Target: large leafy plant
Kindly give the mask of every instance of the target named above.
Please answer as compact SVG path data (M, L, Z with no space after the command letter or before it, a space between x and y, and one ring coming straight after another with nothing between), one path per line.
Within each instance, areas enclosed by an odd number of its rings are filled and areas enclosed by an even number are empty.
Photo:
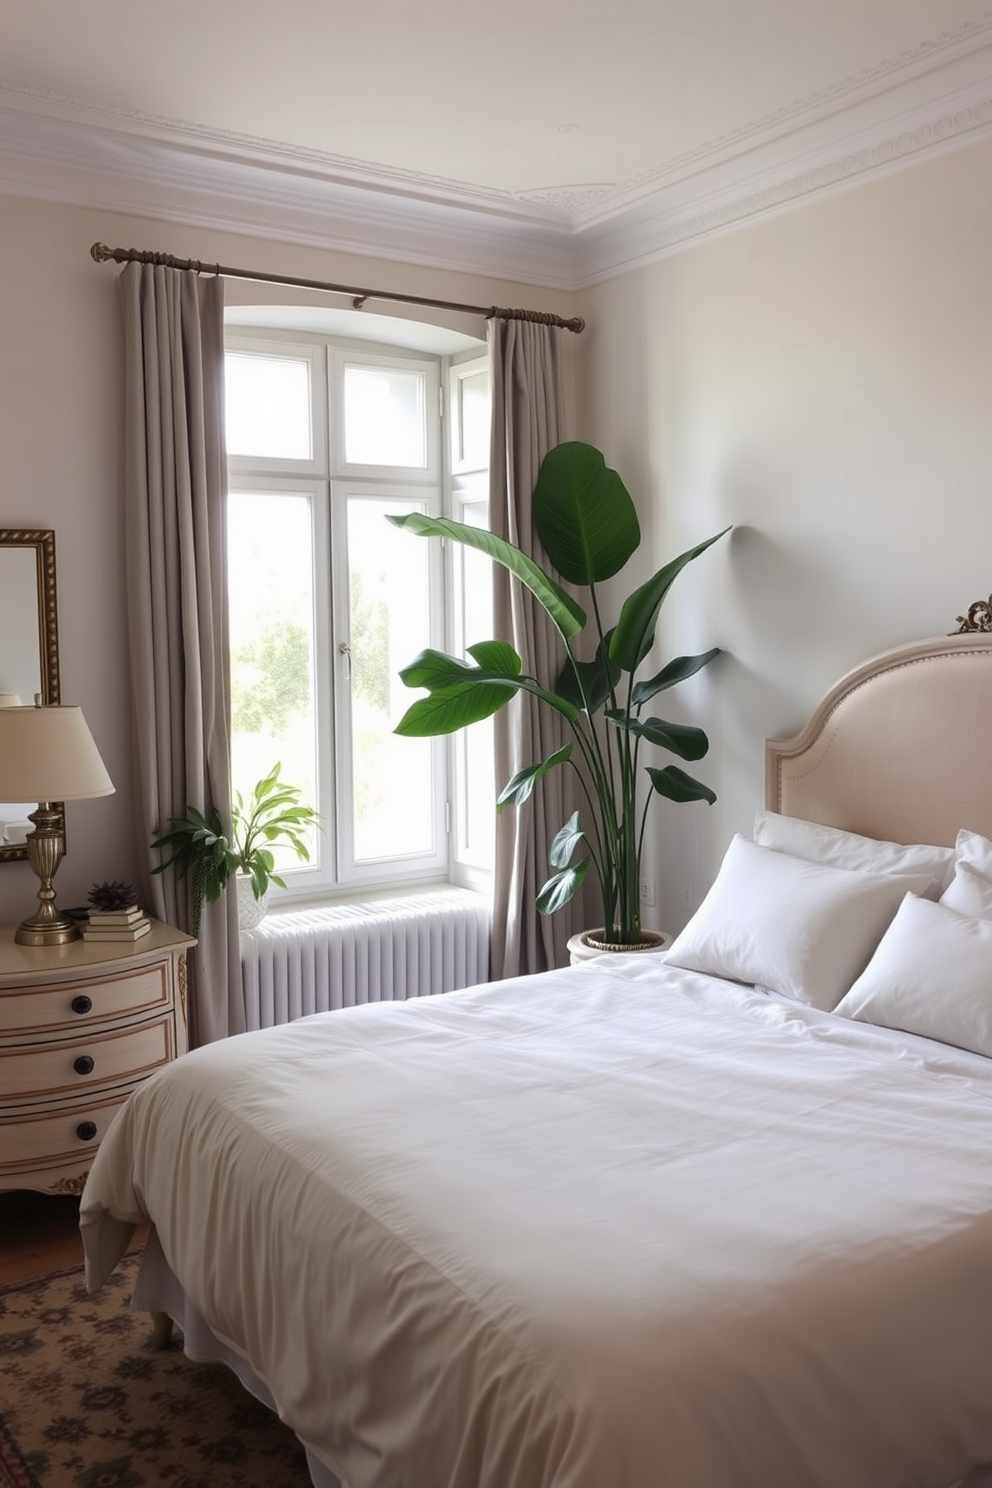
M247 800L237 791L233 799L230 831L226 833L219 811L214 807L205 813L188 805L183 816L169 818L169 830L156 837L150 845L155 850L171 850L171 855L151 871L158 874L173 866L178 879L190 878L193 935L198 935L204 902L217 902L232 876L241 873L250 878L255 899L260 901L272 883L284 888L285 882L274 870L273 846L289 845L301 860L309 860L309 850L302 834L320 820L317 811L301 802L301 789L280 781L280 763L256 784Z
M561 765L575 769L588 806L586 822L577 810L554 836L548 857L553 872L535 901L540 912L550 915L574 897L591 866L600 886L604 941L611 945L640 943L640 865L649 806L658 795L678 803L716 800L713 791L675 764L646 766L647 791L639 768L643 746L656 746L689 763L701 759L710 747L704 730L644 715L646 703L697 672L718 654L719 648L673 660L649 678L634 680L653 648L659 609L678 573L725 533L719 533L670 561L626 598L615 625L605 630L596 587L617 575L640 546L641 532L634 505L623 481L594 446L570 441L553 448L543 460L533 496L534 527L555 571L571 585L588 589L595 644L578 650L589 621L586 609L533 559L490 532L417 513L388 519L415 534L452 539L480 551L504 566L532 592L560 633L567 659L552 691L524 672L521 658L509 643L493 640L468 646L469 662L427 649L399 673L404 683L428 693L410 706L395 732L417 738L453 732L494 714L516 693L529 692L562 716L575 741L519 771L498 796L497 811L526 802L540 778Z

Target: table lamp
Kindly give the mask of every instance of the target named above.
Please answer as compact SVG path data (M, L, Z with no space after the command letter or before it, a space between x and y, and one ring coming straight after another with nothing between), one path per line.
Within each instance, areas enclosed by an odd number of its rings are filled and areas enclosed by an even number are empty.
M41 882L38 911L18 925L14 939L21 945L48 946L65 944L81 935L77 923L57 911L52 881L64 852L63 813L56 803L111 794L114 788L79 707L38 705L0 707L0 800L39 802L38 809L29 815L35 829L25 838L29 862Z

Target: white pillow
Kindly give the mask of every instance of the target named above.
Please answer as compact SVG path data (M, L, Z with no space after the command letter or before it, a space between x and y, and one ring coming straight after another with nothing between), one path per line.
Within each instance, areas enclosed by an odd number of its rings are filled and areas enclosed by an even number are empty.
M966 862L985 877L992 879L992 841L980 834L962 828L957 835L955 850L955 864Z
M926 844L901 844L872 838L773 812L766 811L756 814L753 840L763 846L807 860L845 869L878 873L900 873L927 874L932 881L924 896L937 899L953 872L955 849Z
M992 882L973 867L965 860L956 865L954 878L939 900L941 904L964 915L981 918L992 919Z
M866 970L836 1008L837 1014L877 1025L900 1029L992 1057L992 921L962 915L953 910L907 895Z
M683 968L761 986L799 998L824 1011L831 1011L866 965L906 892L920 893L931 883L928 875L871 874L816 864L755 844L738 834L731 842L716 880L697 911L666 953L665 961Z

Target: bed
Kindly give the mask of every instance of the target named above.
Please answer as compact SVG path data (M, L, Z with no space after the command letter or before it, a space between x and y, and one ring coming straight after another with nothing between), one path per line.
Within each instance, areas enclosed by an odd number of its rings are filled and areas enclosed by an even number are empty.
M986 766L992 713L992 636L941 638L885 654L843 679L796 738L768 745L766 812L732 844L706 901L665 956L620 956L442 996L325 1014L198 1049L135 1091L103 1141L80 1204L89 1286L98 1288L117 1262L136 1222L154 1225L134 1302L179 1320L193 1356L221 1357L294 1428L307 1450L314 1483L371 1488L935 1488L980 1480L992 1457L992 798Z

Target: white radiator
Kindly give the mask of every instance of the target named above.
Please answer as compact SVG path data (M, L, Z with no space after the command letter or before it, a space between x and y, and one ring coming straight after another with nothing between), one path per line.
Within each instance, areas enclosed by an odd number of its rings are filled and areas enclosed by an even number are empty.
M284 1023L301 1016L373 1001L398 1000L446 992L488 980L490 912L483 896L455 888L403 897L270 914L255 930L242 934L241 945L246 1022L248 1030Z

